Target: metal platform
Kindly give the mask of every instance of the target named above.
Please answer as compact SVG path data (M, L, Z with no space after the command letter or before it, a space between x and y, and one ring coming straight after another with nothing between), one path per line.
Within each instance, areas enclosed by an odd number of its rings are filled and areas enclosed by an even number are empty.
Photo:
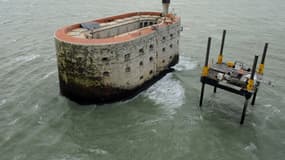
M205 86L206 84L214 87L214 93L216 93L218 87L219 88L229 92L245 97L245 100L240 122L240 124L243 124L245 119L248 103L251 97L253 96L251 104L254 105L259 86L261 81L263 77L264 68L264 64L268 46L268 43L266 43L264 48L261 62L257 71L256 69L258 60L258 56L255 55L253 64L251 68L248 67L248 65L238 61L234 62L229 62L227 63L223 62L223 51L226 32L224 29L221 48L217 63L210 66L208 64L211 42L211 37L208 38L207 52L205 62L205 64L203 68L202 75L200 80L202 84L200 100L200 108L202 105L203 99Z

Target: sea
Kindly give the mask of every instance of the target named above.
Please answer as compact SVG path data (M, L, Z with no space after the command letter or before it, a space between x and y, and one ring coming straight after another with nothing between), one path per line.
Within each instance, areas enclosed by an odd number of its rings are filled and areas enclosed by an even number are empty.
M149 88L133 98L126 101L103 105L80 105L60 95L56 56L54 40L54 32L60 27L76 23L133 11L162 11L161 0L88 0L82 1L72 0L0 0L0 160L285 160L285 73L285 0L172 0L170 11L175 14L181 16L183 29L180 46L180 62L174 67L175 71L168 74ZM224 61L233 61L237 60L252 64L254 55L262 55L264 44L269 43L268 54L265 64L264 79L261 84L254 106L249 105L244 125L239 124L244 101L243 97L218 89L215 95L212 86L206 86L203 107L199 108L199 101L201 86L200 80L201 70L204 62L208 37L212 37L212 44L210 58L210 64L215 63L219 52L223 28L227 30L227 34L224 51Z

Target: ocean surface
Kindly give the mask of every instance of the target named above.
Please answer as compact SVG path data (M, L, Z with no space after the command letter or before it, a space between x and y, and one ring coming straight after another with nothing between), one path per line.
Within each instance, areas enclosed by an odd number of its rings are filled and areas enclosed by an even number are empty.
M181 35L180 56L180 63L175 67L176 71L167 75L147 90L130 100L101 106L92 105L86 106L81 106L59 95L56 56L53 36L55 31L60 27L71 24L132 11L161 11L161 0L87 0L83 1L73 0L0 0L0 160L134 160L285 160L285 154L285 47L284 43L285 35L285 0L173 0L171 11L181 16L184 29ZM221 90L214 96L212 87L207 86L202 110L198 105L201 85L199 79L206 51L206 44L208 36L212 37L212 48L210 62L216 61L223 29L228 29L224 52L224 60L240 60L251 64L255 54L261 55L265 41L270 43L266 60L265 75L265 82L261 85L255 107L249 106L245 123L242 127L239 124L244 98Z

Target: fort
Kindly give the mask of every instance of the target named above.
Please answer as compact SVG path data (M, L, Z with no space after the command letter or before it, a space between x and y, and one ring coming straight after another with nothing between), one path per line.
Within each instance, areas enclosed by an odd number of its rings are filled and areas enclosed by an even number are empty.
M168 9L170 0L163 0L163 12L138 12L128 13L100 19L88 22L76 24L61 28L55 32L55 39L60 87L61 94L79 103L101 103L112 102L132 97L155 82L168 72L171 71L171 67L178 63L179 59L179 41L181 29L181 18L173 14L168 13Z

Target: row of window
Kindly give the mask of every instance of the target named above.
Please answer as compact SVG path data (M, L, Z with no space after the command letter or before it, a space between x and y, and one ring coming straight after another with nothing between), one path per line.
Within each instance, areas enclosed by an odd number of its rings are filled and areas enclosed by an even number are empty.
M169 35L171 40L172 39L174 38L174 35L172 34ZM162 38L162 41L165 41L166 39L166 37L164 35Z
M105 71L104 73L103 71L103 76L105 77L109 77L110 76L110 72ZM125 68L125 72L131 72L131 68L129 66ZM153 74L153 70L150 70L149 73L151 76ZM143 61L140 61L139 65L142 66L143 66ZM149 60L152 61L153 61L153 57L150 57ZM170 56L169 59L172 59L174 57ZM165 61L163 58L162 63L165 63ZM143 75L142 77L141 75L140 80L143 79Z
M126 54L125 53L124 59L125 61L129 61L130 59L130 53ZM103 57L102 60L104 62L108 62L109 60L109 58L105 57ZM139 48L139 53L142 54L144 54L145 53L143 48L141 48L140 50ZM152 43L150 46L149 44L149 49L152 50L154 49L154 47ZM162 52L165 52L166 50L166 49L164 46L162 49ZM169 48L173 48L173 44L171 44L170 43ZM179 45L179 40L177 42Z
M150 70L149 73L149 75L152 75L153 74L153 70ZM145 76L140 76L140 80L142 80L144 77Z
M105 77L109 77L110 76L110 72L103 72L103 76ZM153 70L150 70L149 73L151 76L153 74ZM128 67L127 66L126 71L130 72L130 67ZM142 77L141 75L140 80L143 79L143 75Z
M132 71L131 70L131 68L130 67L126 67L125 71L128 72ZM153 57L150 57L149 60L151 63L153 61ZM142 66L143 66L143 61L140 61L139 65ZM169 59L172 59L174 57L170 56L169 55ZM165 61L163 58L162 63L165 63Z
M156 23L151 21L150 22L144 21L146 22L140 22L140 28L141 28L153 25L153 24L157 24Z

